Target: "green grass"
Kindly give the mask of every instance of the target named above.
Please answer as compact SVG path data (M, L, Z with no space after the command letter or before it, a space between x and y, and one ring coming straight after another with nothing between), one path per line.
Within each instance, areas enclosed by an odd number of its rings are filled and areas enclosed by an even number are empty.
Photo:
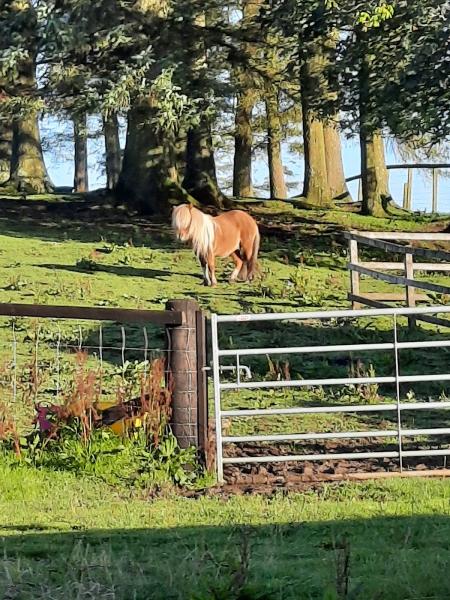
M287 495L184 498L169 494L153 500L142 492L107 486L94 477L14 465L3 458L0 462L0 537L1 545L0 598L184 599L261 598L263 593L278 600L319 599L346 598L399 600L447 599L450 595L447 573L450 556L450 485L447 481L395 480L379 483L330 485L317 492ZM166 224L128 217L112 207L37 197L32 203L14 200L0 202L0 302L117 306L162 309L167 299L194 296L205 309L222 313L302 310L330 307L349 307L346 298L348 283L343 232L346 228L417 231L436 226L429 217L416 220L372 219L345 212L304 211L279 203L267 203L254 209L264 226L261 257L263 280L252 285L228 285L225 278L232 268L224 263L219 270L219 286L213 290L202 287L201 272L189 250L176 245ZM383 340L389 336L389 322L363 320L358 328L322 327L312 322L301 328L229 328L221 334L222 346L268 344L312 343ZM51 397L55 387L55 334L70 345L78 345L79 328L69 323L41 323L39 361L49 377L41 393ZM228 406L267 406L330 401L319 389L312 393L228 395ZM353 429L366 424L357 419L310 417L296 420L274 420L269 431ZM290 363L291 374L303 377L348 371L346 365L307 358ZM29 319L16 322L19 364L24 365L33 358L35 328ZM405 357L405 368L415 369L426 361L437 371L449 355L437 352ZM4 320L0 333L0 357L5 362L11 358L11 323ZM84 344L98 344L99 325L84 323L81 331ZM119 348L123 339L116 324L104 327L104 341ZM268 421L247 425L237 421L234 432L268 431ZM255 377L266 377L270 367L265 357L250 363ZM126 328L129 345L143 345L142 328ZM345 547L350 552L349 594L343 594ZM103 358L112 372L121 362L120 351L108 351ZM149 327L151 348L160 348L164 342L162 331ZM377 375L392 367L390 357L373 358ZM359 402L358 393L333 397L335 402ZM425 396L441 394L442 384L418 392ZM143 360L141 351L128 351L127 360ZM427 327L417 334L427 338L435 334ZM63 347L64 360L69 363L74 356ZM370 283L371 289L379 291L388 287ZM2 386L2 399L10 393L9 386ZM388 401L390 390L379 390ZM405 339L409 334L403 327L400 333Z
M282 495L272 497L250 496L196 499L169 497L153 500L119 497L115 491L94 481L69 475L1 466L0 526L3 566L0 576L0 597L27 599L62 598L169 599L216 598L211 590L229 590L223 598L232 598L231 583L240 573L246 587L254 590L253 598L263 591L271 598L282 600L335 597L326 595L327 588L336 590L337 562L347 544L350 553L349 588L360 599L447 599L450 593L450 584L446 574L450 557L450 486L447 481L398 481L330 486L317 493Z

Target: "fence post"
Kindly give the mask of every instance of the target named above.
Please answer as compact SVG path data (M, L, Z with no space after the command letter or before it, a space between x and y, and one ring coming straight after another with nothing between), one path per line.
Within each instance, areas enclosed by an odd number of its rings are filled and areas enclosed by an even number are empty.
M403 194L403 208L407 210L411 210L412 200L412 186L413 172L411 168L408 168L407 173L407 181L404 185Z
M439 171L433 167L432 172L432 213L437 213L438 211L438 179Z
M405 274L406 279L414 279L414 272L413 253L406 253L404 258ZM406 284L406 303L407 307L415 307L416 303L415 298L415 288ZM409 329L414 329L416 325L416 318L412 316L408 318Z
M200 389L206 390L205 381L199 373L199 368L204 351L201 346L205 344L198 336L198 326L201 312L198 304L193 300L173 300L167 302L166 309L182 312L182 324L178 326L171 326L167 328L168 345L168 372L171 378L173 388L171 426L181 448L193 446L200 450L203 444L204 433L199 436L200 430L206 428L203 422L199 428L199 416L204 419L204 407L199 407L199 402L202 396ZM203 364L200 373L204 373ZM206 402L204 396L202 402Z
M351 294L355 296L360 296L360 273L352 270L350 266L350 280ZM349 246L350 264L359 264L358 247L358 242L355 240L350 238L349 242ZM356 302L352 299L352 308L356 309L360 308L360 303Z
M409 168L408 171L407 175L408 191L408 207L407 205L408 210L412 210L412 197L413 177L413 169Z
M408 184L406 181L403 186L403 206L402 204L403 209L407 210L408 208Z

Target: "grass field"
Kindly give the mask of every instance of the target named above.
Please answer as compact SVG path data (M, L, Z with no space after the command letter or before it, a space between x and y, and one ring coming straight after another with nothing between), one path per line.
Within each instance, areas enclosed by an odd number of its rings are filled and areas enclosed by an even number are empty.
M443 600L449 597L448 565L450 560L450 487L447 481L392 481L381 484L347 485L325 488L321 493L268 497L254 496L191 499L170 497L151 501L138 498L124 498L99 483L62 474L22 469L11 470L5 465L1 470L0 525L3 565L0 577L0 598L54 599L164 599L267 598L286 600L338 598Z
M3 458L0 463L0 530L3 556L0 574L0 599L71 598L121 599L174 598L193 600L276 598L280 599L448 599L450 590L447 572L450 559L450 482L395 480L381 483L334 485L295 495L182 498L169 494L155 500L140 492L109 486L95 478L16 465ZM37 199L28 201L2 200L0 222L0 302L18 302L163 308L167 299L194 296L205 309L222 313L345 307L348 279L342 231L348 228L388 230L444 229L447 224L422 220L374 220L347 213L296 210L273 202L254 209L262 224L262 280L252 285L229 286L223 278L232 270L228 264L219 270L219 286L213 290L204 288L192 252L175 244L165 224L130 217L112 208ZM52 393L55 331L69 346L78 344L79 329L70 323L42 325L40 360L51 376L41 393ZM31 320L15 322L19 363L29 360L35 340ZM363 340L386 336L387 325L381 321L352 331L340 328L333 339L341 340L351 335ZM293 362L291 372L312 375L317 368L323 374L346 366ZM405 362L411 370L424 362L439 370L449 354L426 354ZM287 344L301 332L271 331L258 330L256 344L269 339ZM313 326L301 331L303 341L330 339L331 331ZM0 333L4 361L11 353L11 323L4 320ZM324 430L339 423L315 420L289 423L289 427ZM221 340L225 345L236 340L250 342L254 333L232 328ZM97 324L82 324L82 343L95 345L99 333ZM103 332L109 344L121 347L120 329L112 325ZM142 345L142 330L135 328L126 331L130 345ZM122 362L119 349L104 355L112 371ZM162 332L151 328L150 348L160 348L163 342ZM251 365L256 376L265 377L269 366L265 360ZM378 375L391 364L383 357L374 365ZM300 399L286 394L276 400L288 406ZM248 395L238 402L263 403L268 400ZM127 360L142 360L142 351L128 351ZM425 390L427 396L441 394L440 385ZM276 423L276 431L287 431L286 421ZM348 421L341 427L356 428L361 422ZM368 282L366 289L387 289ZM436 334L426 328L420 335L428 337ZM230 407L239 400L230 395ZM387 399L390 392L378 390ZM236 431L246 430L238 422Z

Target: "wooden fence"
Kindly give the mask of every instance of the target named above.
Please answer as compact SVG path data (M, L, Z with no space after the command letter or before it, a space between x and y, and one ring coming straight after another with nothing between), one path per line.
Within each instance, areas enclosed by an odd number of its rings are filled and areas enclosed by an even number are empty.
M28 304L0 303L0 317L29 317L50 319L91 320L102 322L154 324L165 328L167 335L166 353L167 357L167 372L173 387L171 428L181 447L196 446L202 455L207 451L208 444L207 437L208 429L206 343L205 315L194 300L175 300L168 302L164 311L141 310L112 308L40 305Z
M404 209L412 210L413 171L417 169L431 171L432 177L431 204L431 213L439 213L438 200L438 194L439 178L441 170L450 169L450 163L412 163L410 164L403 164L387 165L387 170L406 170L407 174L407 178L403 188L403 198L402 205ZM358 196L357 200L359 203L362 199L361 174L346 178L347 182L359 180L358 189Z
M405 302L407 307L415 307L417 302L430 302L430 296L425 293L417 293L416 289L435 294L450 295L450 287L426 281L415 279L415 272L450 272L450 252L413 246L411 242L450 242L450 234L440 233L373 232L364 232L352 231L345 234L349 242L349 251L350 291L348 298L352 303L352 308L356 309L363 305L379 308L387 308L389 302ZM404 286L404 293L381 292L361 292L361 275L396 285ZM362 261L360 255L360 246L381 250L390 253L398 254L404 259L396 262ZM443 326L450 327L450 320L423 315L420 320ZM411 318L409 322L412 328L415 324L416 318ZM435 262L416 262L416 259L423 259ZM390 274L385 271L397 271L403 274Z

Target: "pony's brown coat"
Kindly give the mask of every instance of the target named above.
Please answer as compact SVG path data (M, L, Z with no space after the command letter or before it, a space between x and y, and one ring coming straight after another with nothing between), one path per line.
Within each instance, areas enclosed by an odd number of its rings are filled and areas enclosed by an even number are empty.
M172 226L180 240L189 242L199 259L203 268L205 284L215 286L217 282L215 275L215 257L225 257L232 256L235 264L235 268L230 278L231 282L239 279L244 281L253 279L257 265L260 237L257 224L253 218L244 211L233 210L214 217L205 214L188 203L174 208L172 218Z

